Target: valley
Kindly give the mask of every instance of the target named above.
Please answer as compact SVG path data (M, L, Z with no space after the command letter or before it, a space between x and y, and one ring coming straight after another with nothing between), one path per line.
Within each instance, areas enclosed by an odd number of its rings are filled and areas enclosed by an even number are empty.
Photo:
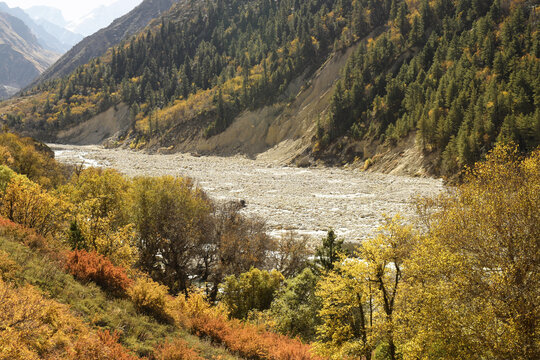
M50 145L55 152L57 161L66 163L110 167L130 176L147 175L153 176L168 175L190 177L212 197L218 201L245 200L247 205L243 212L247 215L260 217L266 220L271 235L278 235L289 230L319 239L324 236L328 228L333 228L339 236L349 241L358 241L372 235L383 219L383 214L392 215L399 213L406 217L413 215L411 200L414 196L427 196L434 195L443 190L442 180L389 175L337 168L316 167L308 168L286 167L275 161L265 160L252 160L241 156L227 157L205 156L194 156L187 154L150 154L122 149L106 149L100 146Z
M540 359L540 19L538 0L101 0L85 3L56 0L0 0L0 349L0 360L56 359L75 360L309 360Z

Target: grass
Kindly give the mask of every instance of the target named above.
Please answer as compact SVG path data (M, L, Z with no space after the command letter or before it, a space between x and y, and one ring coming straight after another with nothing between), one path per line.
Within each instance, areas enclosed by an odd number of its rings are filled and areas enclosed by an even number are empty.
M120 342L140 356L147 356L151 354L155 346L175 337L181 337L203 357L209 359L235 360L239 358L232 355L223 348L213 346L210 342L201 339L171 324L161 322L150 316L139 313L132 302L128 299L116 298L108 294L92 282L84 284L79 282L63 270L60 264L52 259L46 254L36 252L24 245L8 237L0 237L0 249L6 252L21 268L18 272L14 281L20 284L28 283L33 285L39 289L47 296L71 307L72 311L92 327L100 329L116 330L121 332Z

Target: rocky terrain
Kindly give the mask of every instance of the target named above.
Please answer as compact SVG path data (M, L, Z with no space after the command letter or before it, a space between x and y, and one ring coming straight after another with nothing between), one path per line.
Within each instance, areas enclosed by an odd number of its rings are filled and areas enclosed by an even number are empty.
M256 215L266 219L271 233L277 235L289 230L319 238L330 228L349 241L360 240L371 235L381 222L384 214L391 215L399 213L406 217L414 214L410 201L416 196L433 195L443 190L442 181L437 179L387 175L340 168L315 167L309 168L286 167L268 159L253 160L238 156L234 157L195 156L187 154L149 154L121 149L106 149L100 146L51 145L58 160L65 163L112 167L130 176L145 175L157 176L166 174L190 177L211 196L218 200L245 200L247 205L243 211L249 215Z

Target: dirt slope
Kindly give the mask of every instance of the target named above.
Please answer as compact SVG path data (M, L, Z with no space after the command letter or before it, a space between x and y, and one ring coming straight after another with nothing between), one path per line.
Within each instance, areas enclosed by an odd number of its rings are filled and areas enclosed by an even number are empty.
M67 143L83 145L100 144L106 141L114 138L127 129L131 123L130 112L127 105L122 103L76 126L64 131L60 131L57 136L57 141L63 143Z
M190 120L191 124L182 124L183 129L173 129L178 134L172 150L182 152L190 152L228 156L236 154L241 154L252 158L259 157L264 160L282 163L289 163L306 152L310 145L315 131L317 118L327 110L332 93L333 86L339 78L341 69L357 46L353 46L345 51L333 54L314 75L311 79L299 78L289 86L286 98L294 98L290 103L282 102L253 111L246 111L239 115L225 131L208 139L203 137L201 131L204 127L204 120L198 119Z

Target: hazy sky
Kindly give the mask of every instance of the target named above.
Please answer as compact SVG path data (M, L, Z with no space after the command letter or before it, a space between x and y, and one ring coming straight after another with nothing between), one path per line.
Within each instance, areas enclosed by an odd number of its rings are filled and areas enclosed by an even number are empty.
M44 0L0 0L6 3L11 7L20 7L24 9L27 8L38 5L51 6L60 9L67 21L76 19L90 12L91 10L100 6L114 3L117 0Z

